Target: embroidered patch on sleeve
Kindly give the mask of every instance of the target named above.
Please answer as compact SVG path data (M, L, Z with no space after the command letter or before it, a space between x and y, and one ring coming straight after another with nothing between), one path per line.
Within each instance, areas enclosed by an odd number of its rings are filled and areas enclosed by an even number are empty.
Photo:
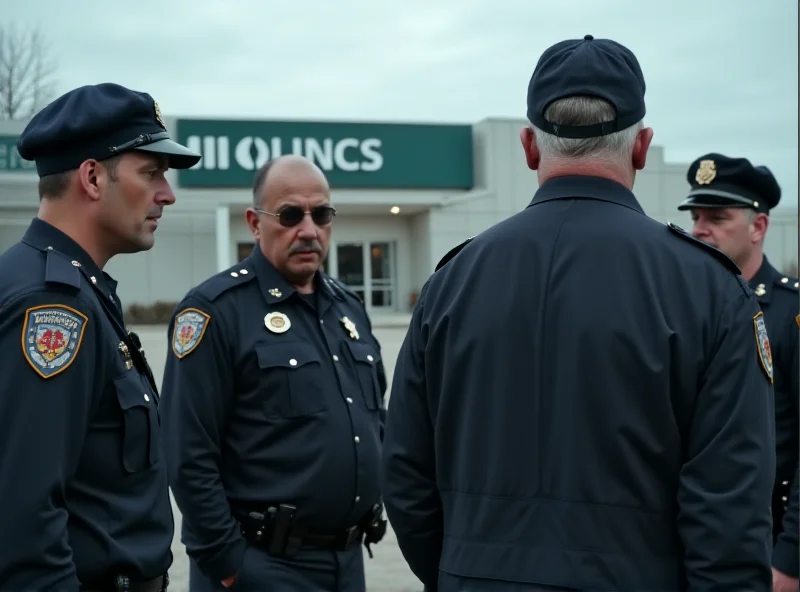
M36 373L44 379L48 379L59 374L67 369L77 357L88 320L84 314L70 307L59 304L48 304L30 308L26 312L22 333L22 349L26 360Z
M771 383L773 382L773 364L770 344L763 312L758 312L753 318L755 331L755 335L760 362L762 367Z
M172 348L174 355L180 359L184 358L198 346L202 339L211 317L207 314L195 308L188 308L181 311L176 317L173 331L172 344Z
M798 314L795 319L798 326L800 329L800 314Z

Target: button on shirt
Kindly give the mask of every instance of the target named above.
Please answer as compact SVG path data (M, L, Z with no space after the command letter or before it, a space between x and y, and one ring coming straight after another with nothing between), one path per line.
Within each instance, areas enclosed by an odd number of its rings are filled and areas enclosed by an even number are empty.
M380 349L361 301L350 290L319 272L314 295L298 294L256 248L241 264L217 275L187 293L169 327L170 345L164 380L165 417L172 490L183 514L185 544L202 571L219 580L235 574L246 546L233 515L240 510L265 510L268 504L288 503L297 506L296 522L316 532L334 532L356 524L379 499L378 466L383 427L386 382Z
M68 236L40 219L34 219L21 241L0 257L0 350L0 468L0 590L73 590L124 573L133 579L154 579L170 568L174 527L165 464L161 451L158 397L152 374L124 328L119 300L115 296L116 282L100 270L84 250Z

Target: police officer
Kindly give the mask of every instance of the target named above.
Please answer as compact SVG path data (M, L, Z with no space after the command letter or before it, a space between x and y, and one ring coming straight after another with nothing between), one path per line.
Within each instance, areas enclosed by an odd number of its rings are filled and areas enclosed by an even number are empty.
M115 280L102 270L113 255L148 250L153 246L158 217L176 199L164 175L168 167L189 168L201 157L169 139L156 102L148 95L112 83L78 88L58 98L33 117L18 140L19 154L35 163L39 178L40 208L21 240L0 257L0 434L0 590L81 590L146 592L166 589L174 530L166 468L161 446L158 391L137 337L126 330Z
M772 379L768 337L755 299L729 258L678 228L648 218L632 192L636 171L643 168L653 131L643 126L645 81L635 55L621 44L588 36L560 42L543 52L528 89L528 118L533 125L520 133L527 165L538 173L539 187L527 209L493 226L447 254L423 288L395 368L383 450L382 492L386 510L408 564L430 591L631 590L770 590L770 495L774 473Z
M753 166L747 158L734 158L712 152L696 159L688 169L687 179L691 187L689 194L677 209L690 212L693 222L692 231L695 237L723 251L738 265L754 293L763 312L772 347L771 358L774 368L774 382L776 437L776 478L773 496L773 531L775 542L773 561L776 590L789 589L797 590L800 553L798 546L798 513L797 486L791 498L792 481L796 482L799 459L798 406L799 393L798 384L798 327L796 319L800 310L798 299L798 280L781 273L772 266L763 252L763 244L768 228L770 210L776 207L781 197L781 189L767 166Z
M318 167L302 157L287 155L265 165L255 176L253 205L245 216L257 244L248 258L191 289L179 306L169 326L171 350L168 354L163 385L171 487L183 516L183 539L190 559L190 587L193 592L235 586L235 590L328 591L365 591L362 543L368 546L382 537L385 527L378 489L378 465L383 428L386 379L380 349L361 299L349 288L320 270L327 253L334 214L326 179Z

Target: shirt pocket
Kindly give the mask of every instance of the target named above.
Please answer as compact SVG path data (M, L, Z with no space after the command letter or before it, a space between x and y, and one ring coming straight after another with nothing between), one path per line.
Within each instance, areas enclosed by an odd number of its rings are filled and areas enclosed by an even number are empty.
M113 379L119 405L122 411L123 419L122 463L124 470L128 473L134 473L142 471L155 464L159 457L159 426L158 411L151 388L146 387L141 377L138 373L130 371Z
M381 408L382 395L378 378L378 372L377 365L381 358L378 348L370 343L346 342L353 359L358 381L364 402L367 408L371 410L376 410Z
M256 344L256 351L260 373L259 386L264 412L268 418L298 418L322 412L326 409L322 366L320 356L310 345L303 343Z

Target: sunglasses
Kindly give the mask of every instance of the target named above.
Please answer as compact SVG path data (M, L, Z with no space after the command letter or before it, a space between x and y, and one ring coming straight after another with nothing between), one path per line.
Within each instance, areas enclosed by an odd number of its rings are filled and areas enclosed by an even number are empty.
M322 205L314 208L309 211L304 209L299 206L287 206L283 208L277 213L269 212L258 208L254 208L257 212L276 217L278 218L280 224L285 227L293 227L301 223L304 218L306 213L310 214L313 221L317 226L325 226L331 223L336 214L336 210L332 206Z

